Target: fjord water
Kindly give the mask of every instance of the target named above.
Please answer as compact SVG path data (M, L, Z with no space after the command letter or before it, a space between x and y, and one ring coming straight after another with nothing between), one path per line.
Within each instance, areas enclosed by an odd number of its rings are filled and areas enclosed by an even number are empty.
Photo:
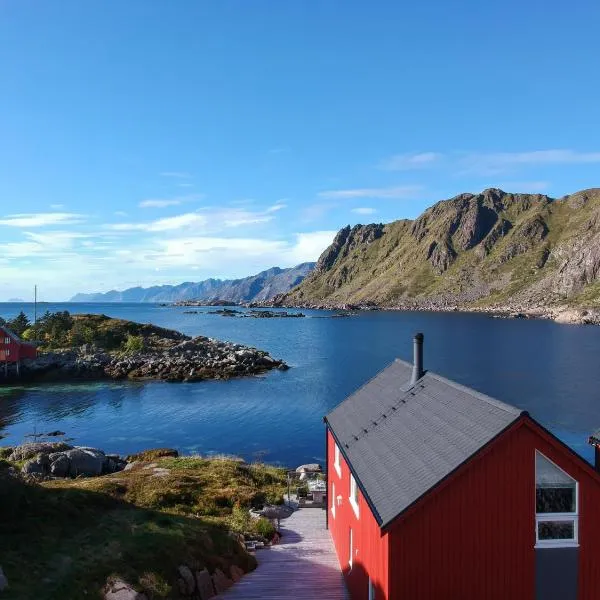
M209 308L200 308L198 314L186 314L186 308L143 304L43 304L40 310L100 313L175 329L190 335L203 335L255 346L285 360L292 368L285 372L273 371L263 376L224 381L175 384L156 382L79 383L14 387L0 386L0 434L5 436L0 445L18 444L33 432L63 431L78 444L100 447L106 451L126 454L150 447L171 446L185 453L230 453L293 466L305 462L324 461L324 433L322 416L396 357L411 361L412 336L417 330L425 333L425 368L529 411L538 420L590 461L593 456L586 437L600 425L600 328L562 325L548 321L496 319L476 314L369 311L347 318L334 318L327 311L303 311L309 318L293 319L229 318L208 314ZM7 319L23 308L33 317L32 305L0 303L0 315Z

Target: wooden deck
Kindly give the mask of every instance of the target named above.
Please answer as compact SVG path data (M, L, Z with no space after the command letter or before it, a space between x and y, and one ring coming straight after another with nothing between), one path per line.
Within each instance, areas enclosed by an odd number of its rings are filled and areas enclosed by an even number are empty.
M348 600L348 596L329 532L325 528L325 510L317 508L299 508L287 519L281 521L282 538L280 543L272 547L255 551L259 566L255 571L245 576L226 592L216 597L220 600L310 600L318 599L335 600Z

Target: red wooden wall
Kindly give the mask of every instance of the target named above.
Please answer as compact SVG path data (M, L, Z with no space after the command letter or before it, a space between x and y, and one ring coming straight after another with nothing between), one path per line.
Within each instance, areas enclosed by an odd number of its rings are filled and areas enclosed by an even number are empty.
M535 449L539 450L579 482L579 528L580 560L578 590L578 600L597 600L600 596L600 557L594 547L600 536L600 479L597 474L530 419L525 418L511 428L392 524L388 535L390 539L390 598L421 600L456 598L462 600L535 600Z
M344 574L352 600L367 600L369 576L374 584L376 600L387 600L391 598L388 589L388 535L382 533L365 500L359 490L359 517L357 518L349 501L350 483L350 472L342 455L340 453L341 478L334 467L335 452L334 452L335 442L330 431L327 432L328 456L327 472L328 476L328 525L333 539L341 569ZM353 532L353 566L349 569L349 531L351 527ZM335 486L336 508L334 517L331 509L333 494L333 486ZM341 496L341 503L337 501L337 496Z
M14 362L28 358L35 358L37 353L36 346L16 340L12 337L2 328L0 328L0 362ZM8 340L8 345L5 341Z

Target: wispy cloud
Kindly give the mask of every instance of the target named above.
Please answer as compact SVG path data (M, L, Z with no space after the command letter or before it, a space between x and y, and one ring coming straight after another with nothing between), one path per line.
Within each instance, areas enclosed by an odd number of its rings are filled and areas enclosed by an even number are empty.
M181 179L188 179L193 177L190 173L181 171L166 171L160 173L160 176L163 177Z
M141 201L138 205L141 208L161 208L180 205L182 203L182 199L149 199Z
M288 206L287 205L286 203L277 203L266 209L266 213L271 213L279 211L284 209Z
M423 188L417 185L407 185L405 186L400 186L380 188L364 188L337 190L329 190L320 192L317 194L319 198L330 199L349 199L362 198L385 199L401 199L413 197L417 193Z
M58 212L50 213L38 213L18 214L8 215L0 219L0 225L22 228L51 226L55 225L74 224L83 222L85 219L84 215L74 213Z
M370 207L359 207L351 209L351 212L362 215L370 215L375 213L378 211L374 208Z
M519 168L533 166L588 164L600 163L600 152L580 152L570 149L552 149L521 152L471 153L460 156L457 161L462 174L495 175L508 172Z
M419 169L430 167L441 160L443 156L441 153L431 152L424 152L420 153L412 153L398 154L388 158L381 162L378 168L385 170L395 171Z
M65 209L65 205L63 204L51 204L50 207L53 210L63 210Z

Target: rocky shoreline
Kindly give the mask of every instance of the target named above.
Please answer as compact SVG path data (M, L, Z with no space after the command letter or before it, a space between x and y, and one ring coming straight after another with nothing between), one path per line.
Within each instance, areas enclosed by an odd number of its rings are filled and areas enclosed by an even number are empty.
M284 361L275 359L266 352L258 349L201 336L183 341L169 339L155 340L152 348L131 354L121 352L111 353L87 344L81 348L42 353L36 358L21 361L18 374L16 364L8 365L7 371L0 369L0 382L70 381L80 379L145 380L156 380L174 382L192 382L210 379L223 379L260 374L273 369L285 370L289 368Z
M360 311L387 310L413 312L448 312L481 313L497 318L540 319L552 320L562 324L591 325L600 325L600 309L590 308L577 308L559 305L546 307L541 307L527 304L511 305L496 304L483 306L466 306L445 302L428 301L420 302L414 301L398 304L386 305L367 302L358 304L329 302L319 303L287 303L282 300L276 299L272 307L276 308L316 310Z

